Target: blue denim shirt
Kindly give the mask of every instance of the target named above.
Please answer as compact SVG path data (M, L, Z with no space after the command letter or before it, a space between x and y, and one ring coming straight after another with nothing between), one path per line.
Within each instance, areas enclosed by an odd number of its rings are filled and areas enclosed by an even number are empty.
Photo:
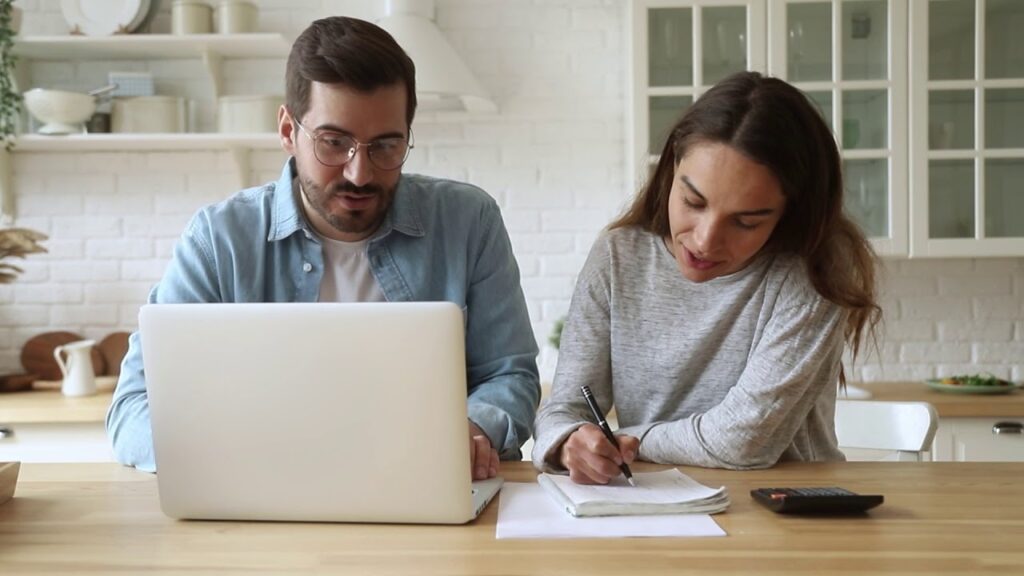
M536 356L538 352L520 283L519 270L496 202L475 186L417 175L402 175L393 204L366 247L371 270L388 301L450 301L462 307L466 317L466 353L469 418L485 432L503 459L521 459L520 446L530 437L540 393ZM202 209L193 217L176 246L164 278L150 291L149 303L212 302L317 302L324 263L321 245L301 212L293 185L294 165L290 159L278 181L242 191L224 201ZM156 471L140 336L133 333L105 424L118 461L144 470Z

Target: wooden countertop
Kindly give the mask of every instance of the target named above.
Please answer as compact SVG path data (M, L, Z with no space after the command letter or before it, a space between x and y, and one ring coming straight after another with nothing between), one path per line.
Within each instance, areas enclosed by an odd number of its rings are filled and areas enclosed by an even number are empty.
M0 424L41 423L80 423L103 422L110 404L113 390L116 385L117 376L97 376L97 394L83 397L66 397L60 394L60 382L36 382L34 390L0 394Z
M851 383L872 393L872 400L895 401L925 401L935 406L941 418L946 417L1024 417L1024 394L1020 390L1005 394L992 395L958 394L934 391L921 382L859 382Z
M65 397L59 393L59 382L36 382L37 389L31 391L0 394L0 424L59 422L66 423L103 422L110 403L112 392L116 384L116 377L97 377L99 393L92 396L77 398ZM935 406L941 417L1024 417L1024 393L1019 391L1001 395L974 395L952 394L933 391L920 382L883 382L863 383L859 382L852 384L870 391L874 400L901 401L927 401Z
M1006 394L992 395L975 395L938 392L928 388L924 382L895 382L851 382L850 384L872 392L871 400L896 401L924 401L933 404L941 417L1024 417L1024 393L1020 390ZM542 396L546 397L550 392L550 383L542 383Z
M1024 574L1024 463L846 463L789 463L767 470L744 472L687 468L682 470L707 485L726 485L734 501L728 512L714 517L729 535L721 538L538 540L498 540L494 538L498 506L493 502L478 520L464 526L440 526L174 521L159 510L156 477L112 464L24 464L14 499L0 507L0 544L5 575L70 572L121 573L176 572L194 574L248 573L296 573L465 575L572 574L600 575L729 574L904 574ZM842 486L861 493L883 493L887 502L865 515L850 517L794 517L777 515L754 503L747 493L756 486ZM533 481L535 473L528 463L502 463L502 472L508 481ZM656 465L637 464L637 470L654 470Z

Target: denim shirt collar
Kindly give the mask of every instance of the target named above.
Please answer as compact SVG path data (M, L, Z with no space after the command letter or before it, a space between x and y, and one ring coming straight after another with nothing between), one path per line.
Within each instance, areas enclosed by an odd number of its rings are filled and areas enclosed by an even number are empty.
M296 174L293 156L287 161L275 186L272 219L268 241L272 242L286 238L298 231L303 231L308 236L313 235L313 231L302 212L297 194L293 187L293 182ZM399 180L394 200L380 226L371 237L371 242L388 236L393 230L412 237L421 237L425 235L421 215L422 207L420 202L422 195L413 190L414 183L402 176Z

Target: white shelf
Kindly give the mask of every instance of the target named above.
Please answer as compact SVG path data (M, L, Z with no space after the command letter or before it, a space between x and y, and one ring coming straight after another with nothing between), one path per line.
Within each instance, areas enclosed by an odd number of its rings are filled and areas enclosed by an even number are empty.
M131 34L102 37L76 36L33 36L16 38L13 52L21 59L16 74L19 85L28 85L28 65L33 61L84 62L97 61L193 59L201 60L208 73L214 102L223 94L223 60L231 59L287 58L292 42L278 33L255 33L250 34L205 34L201 35ZM280 141L277 134L203 134L80 134L63 136L23 135L16 139L15 152L163 151L188 150L226 150L233 156L239 188L247 185L252 150L280 150ZM0 148L0 224L9 224L14 217L10 153Z
M235 168L236 186L240 189L250 185L249 179L251 166L250 156L253 150L282 150L278 133L227 134L213 133L168 134L157 133L149 134L121 134L83 134L55 136L33 134L17 137L13 153L40 152L178 151L219 150L230 152ZM8 225L13 217L10 177L10 153L0 149L0 204L3 208L0 220Z
M122 150L141 151L210 150L240 148L266 150L280 149L280 141L277 133L228 134L210 133L166 134L162 133L144 134L83 134L52 136L34 134L18 136L13 152L67 152L118 151Z
M281 35L275 33L186 35L154 34L119 35L104 37L74 36L41 36L17 38L14 47L14 54L27 59L36 60L128 60L201 58L206 54L213 54L225 58L274 58L287 57L290 50L290 42Z

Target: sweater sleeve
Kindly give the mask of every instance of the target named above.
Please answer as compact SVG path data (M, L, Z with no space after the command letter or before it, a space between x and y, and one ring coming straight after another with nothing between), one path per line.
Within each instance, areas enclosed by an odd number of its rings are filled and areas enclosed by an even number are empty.
M535 440L532 457L535 466L544 471L565 471L559 466L552 466L549 461L569 435L586 422L592 422L593 418L580 392L580 386L586 384L591 388L599 405L607 413L613 405L611 375L608 254L607 244L599 240L592 250L578 278L560 341L559 358L550 396L539 410L535 425Z
M653 462L735 469L755 469L773 466L793 442L795 436L826 389L835 386L841 360L845 315L839 307L821 297L809 286L791 287L791 297L781 296L736 385L732 387L721 402L702 413L693 414L681 420L652 423L620 431L641 438L639 458Z

